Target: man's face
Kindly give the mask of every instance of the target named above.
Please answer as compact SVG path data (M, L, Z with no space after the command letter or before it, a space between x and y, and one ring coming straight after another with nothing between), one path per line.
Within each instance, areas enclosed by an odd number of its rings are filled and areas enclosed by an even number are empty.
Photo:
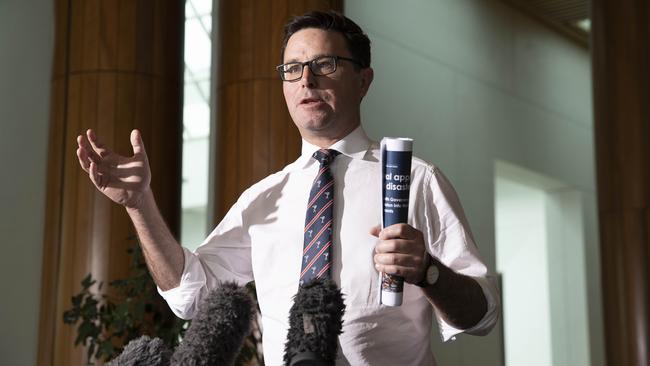
M293 82L283 82L283 90L289 113L304 139L318 145L328 142L333 142L343 137L356 128L360 122L360 103L362 98L366 93L372 79L372 69L355 70L355 64L345 60L339 60L336 71L328 75L318 76L313 74L308 66L304 67L301 80ZM311 28L307 28L297 32L290 37L285 50L283 62L303 62L312 60L320 56L339 56L351 58L343 35L337 32Z

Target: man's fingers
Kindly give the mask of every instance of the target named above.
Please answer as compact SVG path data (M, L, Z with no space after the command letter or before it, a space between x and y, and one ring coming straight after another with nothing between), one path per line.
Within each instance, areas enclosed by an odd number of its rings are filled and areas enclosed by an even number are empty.
M384 261L383 259L377 259L377 256L375 259L375 269L379 272L403 277L406 282L411 284L419 282L422 278L422 264L420 260L416 258L393 258L387 261L390 263L382 263L378 260ZM398 264L390 264L391 261Z
M380 225L376 225L371 228L369 232L370 234L376 237L378 237L380 232L381 232L381 227Z
M90 161L88 157L87 153L83 148L79 147L76 152L77 154L80 165L84 171L88 173L90 168Z
M385 265L391 265L404 267L411 268L417 268L421 263L421 258L412 255L395 253L388 253L386 254L375 254L374 259L375 263Z
M91 128L86 131L86 135L94 152L101 158L105 158L111 154L111 150L106 147L100 142L95 133Z
M79 149L83 150L85 156L89 159L98 163L101 159L94 150L90 143L89 142L86 136L82 135L77 136L77 141Z
M411 240L397 239L391 239L389 240L382 240L376 245L375 249L376 253L408 253L410 248L415 245Z
M99 174L97 164L93 162L90 163L89 175L91 180L96 187L101 190L103 188L102 183L102 175Z
M412 268L395 265L375 264L375 269L379 272L392 275L399 276L403 277L408 283L412 282L411 277L416 273Z
M379 239L383 240L396 239L415 239L419 236L419 231L407 224L395 224L390 226L383 229L379 234Z
M133 150L134 155L142 154L146 156L146 152L144 146L144 145L140 131L136 129L135 129L131 131L130 139Z

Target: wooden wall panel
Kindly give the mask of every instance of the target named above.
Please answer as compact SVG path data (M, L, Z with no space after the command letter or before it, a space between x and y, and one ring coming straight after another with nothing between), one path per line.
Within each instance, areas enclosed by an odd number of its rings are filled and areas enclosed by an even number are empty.
M290 120L283 95L282 88L272 84L270 99L270 131L269 138L271 142L269 145L269 165L273 167L277 166L281 166L286 163L287 150L289 146L293 146L293 142L291 142L292 136L290 136L291 130L296 128ZM299 135L296 130L294 133L298 135L293 135L293 139L299 139Z
M270 170L269 147L271 143L269 140L269 114L270 89L278 82L265 78L254 80L252 87L251 99L252 103L252 140L255 144L256 148L251 156L253 173L251 179L254 181L258 181L265 177Z
M230 206L236 199L238 195L237 188L239 187L238 172L238 163L237 156L239 143L237 136L238 127L236 122L239 120L239 97L238 88L234 85L227 85L217 94L220 96L221 106L230 106L227 108L220 107L219 112L219 152L218 161L221 169L218 173L215 186L221 189L216 193L219 200L216 206L218 212L225 213ZM221 121L234 121L231 123L225 123Z
M238 183L246 185L253 182L253 160L254 152L258 150L258 147L253 140L253 116L252 109L253 105L252 98L252 87L251 82L237 83L237 87L239 94L239 101L238 106L239 110L238 117L238 136L237 167Z
M81 290L80 282L89 273L106 283L127 273L130 259L125 250L134 243L128 240L135 232L124 209L112 203L96 190L78 164L76 156L76 136L93 127L104 143L120 154L132 155L129 136L134 127L142 130L153 174L152 187L162 213L173 232L177 234L180 214L180 176L182 65L182 30L184 19L184 2L161 0L55 0L55 45L53 69L45 235L44 239L38 365L79 365L87 363L84 349L73 345L77 328L63 324L62 313L71 306L70 297Z
M650 3L640 0L594 0L592 4L592 30L596 156L600 227L601 231L601 259L604 311L607 363L611 365L648 365L650 344L648 333L650 328L650 181L650 75L648 68L650 61Z
M63 156L64 127L66 83L61 80L55 79L52 84L51 102L51 120L48 151L48 164L47 171L48 183L46 189L46 198L44 238L50 242L43 245L43 256L41 286L41 305L39 315L39 342L38 365L44 365L45 361L53 358L54 340L56 322L51 313L51 309L57 304L52 300L57 298L58 286L57 274L59 267L60 248L61 216L60 208L61 204L62 172L61 168ZM59 53L54 55L54 74L61 57ZM57 11L61 12L61 7L57 5Z
M284 25L292 16L302 14L310 10L326 10L331 9L342 11L343 3L339 0L294 0L260 1L220 1L219 18L220 59L217 91L218 99L218 143L218 158L216 164L217 177L215 187L217 223L242 192L252 184L266 176L281 169L299 156L301 141L299 134L290 118L283 98L281 82L274 68L279 64Z

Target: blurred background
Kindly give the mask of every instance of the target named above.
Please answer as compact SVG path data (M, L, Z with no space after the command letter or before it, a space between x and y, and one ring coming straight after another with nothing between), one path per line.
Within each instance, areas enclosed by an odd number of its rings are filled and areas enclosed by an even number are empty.
M99 137L121 154L130 154L129 130L141 128L152 165L153 188L164 216L184 247L196 248L246 187L298 157L300 138L288 116L274 66L280 62L282 27L289 17L313 9L337 9L358 23L371 39L375 80L362 104L362 122L369 135L377 140L384 136L414 137L416 155L441 167L458 191L481 252L491 270L499 275L503 304L501 324L486 337L459 336L444 345L436 335L432 346L439 365L647 365L648 295L648 157L648 75L649 5L637 1L521 0L351 0L341 1L115 0L0 0L0 183L0 231L3 235L0 262L1 323L6 330L0 336L0 365L60 365L85 363L83 351L74 347L74 328L63 325L61 316L87 273L106 281L127 272L126 238L134 233L124 212L98 195L77 165L75 137L89 127L97 130Z

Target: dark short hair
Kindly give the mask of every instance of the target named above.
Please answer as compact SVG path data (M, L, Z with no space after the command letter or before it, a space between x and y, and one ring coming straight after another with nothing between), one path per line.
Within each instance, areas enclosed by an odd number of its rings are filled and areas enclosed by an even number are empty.
M284 37L281 52L281 62L284 62L284 53L290 37L295 33L303 29L310 28L315 28L330 31L336 31L343 35L346 41L348 49L353 59L357 60L360 64L362 68L370 67L371 60L370 41L368 37L358 25L350 19L339 13L334 11L312 11L299 16L294 17L284 26Z

